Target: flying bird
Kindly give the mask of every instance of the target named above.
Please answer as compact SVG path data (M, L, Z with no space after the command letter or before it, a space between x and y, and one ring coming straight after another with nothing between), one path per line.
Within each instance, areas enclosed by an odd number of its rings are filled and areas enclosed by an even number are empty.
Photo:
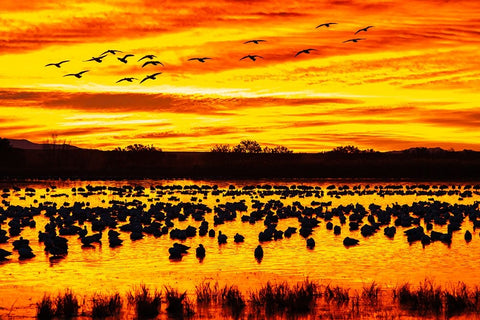
M62 67L61 66L61 64L71 61L69 60L65 60L61 61L57 63L51 63L44 65L47 66L56 66L58 68Z
M191 58L187 60L190 61L196 60L203 63L206 61L204 60L211 59L213 58L205 57L201 58L195 57L197 58Z
M155 66L159 64L163 66L164 66L163 63L162 63L159 61L149 61L145 62L142 66L142 68L148 65L149 64L155 65Z
M127 62L127 58L135 55L131 54L126 54L125 56L120 58L120 57L117 58L118 60L126 64Z
M84 73L89 72L89 70L83 70L83 71L76 73L72 73L64 75L64 77L69 76L73 76L77 78L81 78Z
M157 73L153 73L155 74L148 75L143 79L139 82L142 83L147 80L149 79L154 80L155 80L157 75L161 74L163 72L159 72Z
M296 57L301 54L303 53L308 54L310 54L310 51L317 51L316 49L308 48L310 49L305 49L300 51L295 54L295 58Z
M251 43L258 44L260 43L258 42L266 42L266 40L258 39L254 39L256 40L250 40L243 43L246 44Z
M108 50L102 53L102 55L110 53L114 55L118 52L123 52L123 51L111 49Z
M123 82L121 81L133 82L133 80L138 80L137 78L131 77L126 77L124 78L123 78L117 81L116 83Z
M334 22L330 22L328 23L324 23L317 26L316 28L322 27L324 26L328 28L329 27L332 25L336 24L338 24Z
M102 58L103 60L107 55L105 54L103 55L102 55L98 57L93 57L90 59L84 61L86 62L91 61L95 61L99 63L100 63L102 62Z
M152 54L148 55L146 55L139 59L138 62L144 59L148 59L152 60L152 59L156 58L156 56Z
M252 60L252 61L256 61L256 58L262 58L263 60L263 57L258 55L247 55L243 57L239 60L242 60L248 58Z
M355 42L355 43L361 40L367 40L364 38L353 38L355 39L350 39L342 42L344 43L351 42Z
M355 32L355 34L359 34L357 33L364 31L362 32L367 32L369 28L375 27L373 26L367 26L367 27L360 29Z

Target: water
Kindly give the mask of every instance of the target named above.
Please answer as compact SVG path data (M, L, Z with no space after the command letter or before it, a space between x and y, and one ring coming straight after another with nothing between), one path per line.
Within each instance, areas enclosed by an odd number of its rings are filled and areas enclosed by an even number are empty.
M160 288L167 285L193 293L196 285L205 280L217 281L221 284L235 284L243 291L253 290L268 281L288 281L292 283L305 279L357 288L375 281L388 289L406 281L415 284L427 278L447 287L461 281L470 286L480 285L480 273L476 272L480 242L479 236L468 219L463 222L461 231L455 232L450 247L438 241L424 247L419 241L409 245L403 232L406 228L398 227L394 239L383 236L383 228L373 236L364 239L358 231L348 231L348 224L343 226L341 235L336 236L325 227L323 219L312 235L316 243L314 250L307 249L305 239L296 233L290 238L262 243L265 255L260 263L255 260L253 252L259 243L258 234L265 229L263 221L252 224L242 222L239 217L252 212L252 201L257 200L265 203L270 200L279 200L287 206L298 200L303 206L312 206L312 201L331 202L331 208L351 204L362 204L366 209L372 202L384 208L393 204L409 204L421 201L431 202L438 201L454 204L475 204L480 198L478 190L459 183L425 183L429 189L414 188L420 183L400 182L397 189L391 187L395 183L372 181L318 181L306 180L284 181L195 181L185 180L157 181L144 180L140 181L56 181L4 182L0 188L9 188L10 192L4 192L3 200L11 205L37 207L38 203L53 202L59 207L65 203L88 202L90 207L110 207L109 201L140 201L148 208L152 203L163 202L177 203L182 202L202 203L211 208L227 202L245 201L248 211L239 212L235 221L213 226L213 213L205 215L210 227L229 236L227 244L219 245L216 238L195 236L182 242L191 248L181 261L168 260L168 249L174 243L167 234L157 238L147 235L141 240L131 241L128 233L121 232L120 238L124 240L123 246L113 249L109 247L105 230L102 245L94 244L95 248L82 249L78 236L66 236L69 241L69 254L63 259L52 263L44 250L44 245L38 242L38 231L42 230L48 219L43 215L35 217L36 228L25 228L20 235L29 240L36 258L20 261L15 251L8 261L0 264L0 314L8 314L12 306L15 313L28 316L34 315L34 304L45 292L55 294L69 288L85 297L100 292L126 292L141 283ZM128 192L121 195L107 189L90 195L72 192L72 188L88 186L120 187L125 185L146 187L143 193ZM291 190L303 190L299 195L283 198L267 186L286 186ZM301 227L296 217L279 221L277 230L285 230L288 226ZM190 217L185 221L174 221L176 228L197 227L201 224ZM346 235L360 240L360 246L345 248L342 241ZM206 248L206 258L200 262L195 256L195 249L201 242ZM211 189L194 190L193 185L218 187L219 195L213 195ZM245 242L237 244L232 241L237 232L245 236ZM12 241L20 237L13 237L7 244L0 244L1 248L12 252ZM464 240L465 229L472 231L473 239L469 244ZM246 194L228 195L242 190L246 186L253 186ZM36 188L35 195L29 196L25 191L26 187ZM174 186L178 188L150 189L150 186ZM446 232L446 226L435 226L434 231ZM330 185L335 185L336 194L328 194ZM332 221L334 225L341 225L335 216ZM438 195L441 185L446 194ZM20 191L13 191L12 186L20 187ZM7 229L8 218L1 228ZM405 194L411 188L417 192ZM90 232L90 224L86 223Z

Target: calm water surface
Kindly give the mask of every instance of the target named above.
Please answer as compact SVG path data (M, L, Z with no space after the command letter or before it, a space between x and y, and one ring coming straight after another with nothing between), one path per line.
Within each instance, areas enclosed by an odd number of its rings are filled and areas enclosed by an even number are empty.
M156 202L184 202L203 203L212 209L220 204L244 200L248 210L239 213L235 221L213 226L213 213L205 215L210 227L229 236L227 244L219 245L216 238L195 236L182 242L191 248L181 261L171 261L168 257L168 249L174 242L167 234L157 238L147 235L141 240L131 241L128 233L121 232L120 238L124 240L123 246L113 249L108 246L107 229L104 233L102 245L95 244L95 248L82 249L78 236L68 236L69 250L67 257L52 264L45 253L43 244L38 242L38 233L49 220L43 215L35 217L36 228L25 228L20 235L29 240L36 258L20 261L15 251L7 262L0 263L0 314L7 314L12 305L31 317L33 305L46 292L55 294L67 288L86 296L99 292L126 292L136 285L142 283L161 288L166 284L193 293L196 284L204 280L217 281L221 284L237 284L242 291L252 290L269 281L301 281L306 278L324 283L332 283L357 288L374 281L388 288L407 281L414 284L429 278L445 287L462 281L471 286L480 285L480 272L476 271L480 261L480 236L466 218L460 232L454 232L451 247L437 241L424 248L419 241L409 245L403 232L406 228L398 227L394 238L390 239L383 235L383 228L373 236L364 239L358 231L348 231L348 224L343 226L341 235L335 236L331 230L327 230L323 219L312 234L317 246L312 250L306 248L305 239L296 233L290 238L262 243L265 254L260 264L255 260L253 252L259 243L258 234L265 229L263 221L252 224L241 222L240 216L252 212L252 201L281 200L286 206L298 200L303 206L311 206L312 201L331 202L331 207L360 203L366 208L372 203L385 207L394 204L410 204L420 201L439 201L454 204L473 204L480 200L480 196L476 189L469 189L472 196L460 197L467 184L447 183L449 195L420 194L397 195L380 192L395 184L403 191L417 183L322 181L192 181L188 180L160 181L143 180L139 181L70 181L4 182L0 186L11 190L3 193L4 207L8 204L26 207L54 201L58 208L65 203L88 202L90 207L109 207L112 200L123 201L139 200L147 207ZM114 187L142 185L146 188L143 194L127 193L121 196L109 190L89 195L72 192L72 188L86 187L88 185ZM279 195L263 193L267 184L274 185L313 187L310 193L304 191L301 196L283 198ZM218 186L219 195L213 195L209 189L204 195L184 187L195 185ZM289 226L300 228L297 218L279 220L277 229L284 230ZM186 221L174 221L176 228L185 228L190 225L198 228L201 223L189 217ZM360 240L360 246L347 248L341 243L346 235ZM206 248L206 257L201 263L195 256L195 249L201 242ZM228 195L229 191L241 190L244 186L257 186L246 195ZM162 195L149 186L181 186ZM373 190L373 195L348 195L355 188L359 190ZM233 243L233 237L237 232L245 236L245 243ZM12 252L12 241L20 237L12 237L7 244L0 244L1 248ZM329 185L335 185L335 190L342 186L341 194L327 194ZM465 229L472 231L473 239L469 244L464 240ZM440 183L428 183L429 191L439 191ZM31 196L25 194L25 187L35 188L35 194ZM433 230L446 232L446 226L435 225ZM340 225L337 217L332 219L333 225ZM9 218L1 227L7 230ZM18 192L13 190L14 185L22 189Z

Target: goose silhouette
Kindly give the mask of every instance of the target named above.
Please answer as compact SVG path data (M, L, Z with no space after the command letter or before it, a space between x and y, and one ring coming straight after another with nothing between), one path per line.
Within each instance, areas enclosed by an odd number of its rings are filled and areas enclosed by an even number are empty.
M329 27L332 25L337 24L338 23L333 22L329 22L327 23L323 23L317 26L316 28L319 28L324 26L328 28Z
M310 54L310 51L317 51L316 49L308 48L310 49L305 49L297 52L295 55L295 57L296 57L301 54L303 53L308 54Z
M259 44L261 42L266 42L266 40L258 39L253 39L255 40L250 40L243 43L246 44L250 43Z
M61 64L71 61L69 60L64 60L62 61L61 61L57 63L49 63L45 65L45 67L50 66L56 66L58 68L62 67L61 66Z
M122 62L126 64L127 63L127 59L128 57L132 57L135 55L131 54L127 54L123 57L118 57L117 59Z
M367 32L368 30L369 29L375 26L368 26L364 28L362 28L360 29L355 32L355 35L359 33L360 32Z
M132 82L134 81L132 80L138 80L137 78L131 77L126 77L121 79L115 82L118 83L123 81Z
M157 72L159 73L153 73L155 74L148 75L143 79L139 82L142 83L147 80L149 79L154 80L156 79L156 76L162 74L162 72Z
M138 62L144 59L148 59L153 60L155 57L156 59L156 56L152 54L148 54L150 55L145 55L141 58L138 60Z
M64 77L71 76L73 76L77 78L81 78L84 73L89 72L89 70L83 70L83 71L76 73L72 73L64 75Z
M101 63L103 59L108 55L105 54L103 55L102 55L98 57L93 57L90 59L84 61L84 62L95 61L99 63Z
M142 66L142 68L150 64L155 65L155 66L159 64L163 66L164 66L163 63L162 63L159 61L149 61L145 62Z
M206 57L201 58L197 57L193 58L188 59L188 61L192 61L196 60L200 62L205 63L205 60L209 59L213 59L212 58Z
M352 42L356 43L357 42L363 40L367 40L364 38L352 38L354 39L349 39L345 41L343 41L343 43Z
M256 58L262 58L263 60L263 57L258 55L247 55L243 57L239 60L242 60L248 58L252 60L252 61L256 61Z
M111 49L108 50L102 53L102 55L105 55L109 53L114 55L118 52L123 52L123 51Z

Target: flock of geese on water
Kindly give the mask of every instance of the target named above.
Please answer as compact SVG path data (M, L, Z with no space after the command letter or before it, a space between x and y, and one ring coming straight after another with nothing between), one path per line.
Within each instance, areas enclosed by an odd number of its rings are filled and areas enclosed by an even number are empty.
M162 62L155 60L157 57L152 54L147 54L140 58L137 62L142 62L142 68L151 65L155 66L159 65L164 66ZM112 49L108 49L100 55L84 61L85 62L94 62L101 63L109 54L114 55L118 53L123 53L123 51ZM162 72L158 72L144 76L140 81L141 84L147 80L155 80L158 75L162 74ZM64 77L72 76L80 79L86 73L90 70L83 70L77 73L69 73L64 75ZM249 59L255 62L258 58L263 59L263 56L258 55L247 54L239 60ZM188 61L197 61L201 63L204 63L212 57L193 57L188 59ZM70 62L70 60L63 60L56 63L49 63L45 65L46 67L53 66L60 68L65 63ZM134 54L126 54L122 57L116 57L121 62L127 65L129 57L134 57ZM311 51L317 51L317 49L311 48L298 51L295 55L296 57L302 54L310 54ZM266 42L268 40L260 39L254 39L243 42L246 44L250 44L250 43L258 45L262 42ZM132 77L125 77L115 82L117 83L124 82L132 82L139 79ZM366 38L353 38L343 41L344 44L350 42L355 43L362 40L366 40ZM316 28L324 27L328 28L332 25L338 24L335 22L321 23ZM356 35L361 32L367 32L370 28L375 27L371 25L357 30L354 34Z

